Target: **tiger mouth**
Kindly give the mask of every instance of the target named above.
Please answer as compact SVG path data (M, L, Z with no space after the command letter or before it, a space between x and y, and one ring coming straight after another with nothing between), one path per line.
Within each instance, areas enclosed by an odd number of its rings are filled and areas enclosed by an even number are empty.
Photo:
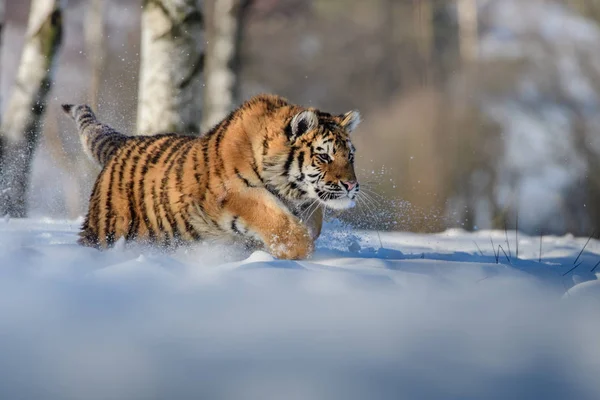
M324 201L334 200L347 199L353 200L356 198L356 194L342 193L339 194L326 192L321 195L319 195L319 198Z
M334 191L336 192L328 191L321 191L317 191L317 195L319 199L326 207L334 209L346 209L351 208L355 205L355 201L357 194L356 192L350 192Z
M349 191L351 192L340 190L316 190L317 195L319 199L325 201L332 200L336 200L348 198L348 199L353 200L357 197L358 191Z

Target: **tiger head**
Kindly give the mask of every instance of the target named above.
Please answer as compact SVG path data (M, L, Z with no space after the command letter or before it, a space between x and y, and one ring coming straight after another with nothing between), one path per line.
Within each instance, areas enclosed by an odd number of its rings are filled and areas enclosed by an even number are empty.
M354 206L354 202L359 191L359 187L354 168L354 157L355 149L351 142L350 135L362 120L358 111L353 111L340 115L333 115L309 108L294 115L286 129L289 146L289 152L283 168L287 180L288 194L292 194L300 201L318 201L325 206L334 209L346 209Z

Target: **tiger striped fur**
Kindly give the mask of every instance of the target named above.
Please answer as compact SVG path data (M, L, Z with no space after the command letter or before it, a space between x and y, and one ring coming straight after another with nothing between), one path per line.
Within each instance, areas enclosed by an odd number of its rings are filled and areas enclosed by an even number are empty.
M361 120L357 111L336 115L288 103L286 99L273 95L261 95L248 100L203 136L197 137L172 134L160 134L153 136L127 136L99 122L88 106L63 105L63 110L75 120L85 152L102 167L91 194L88 212L80 234L79 244L101 248L111 247L119 239L167 246L209 239L238 239L258 243L276 257L286 259L304 258L310 255L321 230L323 206L339 209L351 207L359 189L353 166L354 150L349 134Z

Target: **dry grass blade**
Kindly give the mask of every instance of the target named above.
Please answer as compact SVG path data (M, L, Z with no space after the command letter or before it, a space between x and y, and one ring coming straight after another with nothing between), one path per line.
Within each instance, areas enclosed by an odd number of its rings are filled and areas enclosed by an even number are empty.
M581 256L583 252L592 238L595 234L595 230L589 237L585 244L579 253L577 257L573 263L575 265Z
M512 258L512 255L509 241L508 237L507 228L507 223L505 219L505 234L507 246L509 255L510 255L510 258Z
M515 243L517 247L517 259L519 259L519 210L517 207L517 213L515 231Z
M496 263L498 264L499 262L499 249L497 254L496 250L495 245L494 246L493 240L490 234L490 240Z
M509 264L512 264L511 260L505 251L502 247L503 246L499 245L499 249L503 252Z
M577 268L583 263L583 261L577 264L572 268L563 274L563 276L565 276L576 269Z
M539 258L538 262L541 263L542 255L542 248L543 232L540 232L539 252Z
M473 240L473 242L477 248L482 257L484 256L483 252L482 251L475 240Z

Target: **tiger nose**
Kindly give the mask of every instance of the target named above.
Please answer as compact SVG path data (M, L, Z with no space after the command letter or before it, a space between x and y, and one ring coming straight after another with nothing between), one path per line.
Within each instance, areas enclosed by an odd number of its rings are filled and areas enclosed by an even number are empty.
M348 191L350 191L355 188L358 184L357 181L353 180L349 181L340 181L341 185Z

